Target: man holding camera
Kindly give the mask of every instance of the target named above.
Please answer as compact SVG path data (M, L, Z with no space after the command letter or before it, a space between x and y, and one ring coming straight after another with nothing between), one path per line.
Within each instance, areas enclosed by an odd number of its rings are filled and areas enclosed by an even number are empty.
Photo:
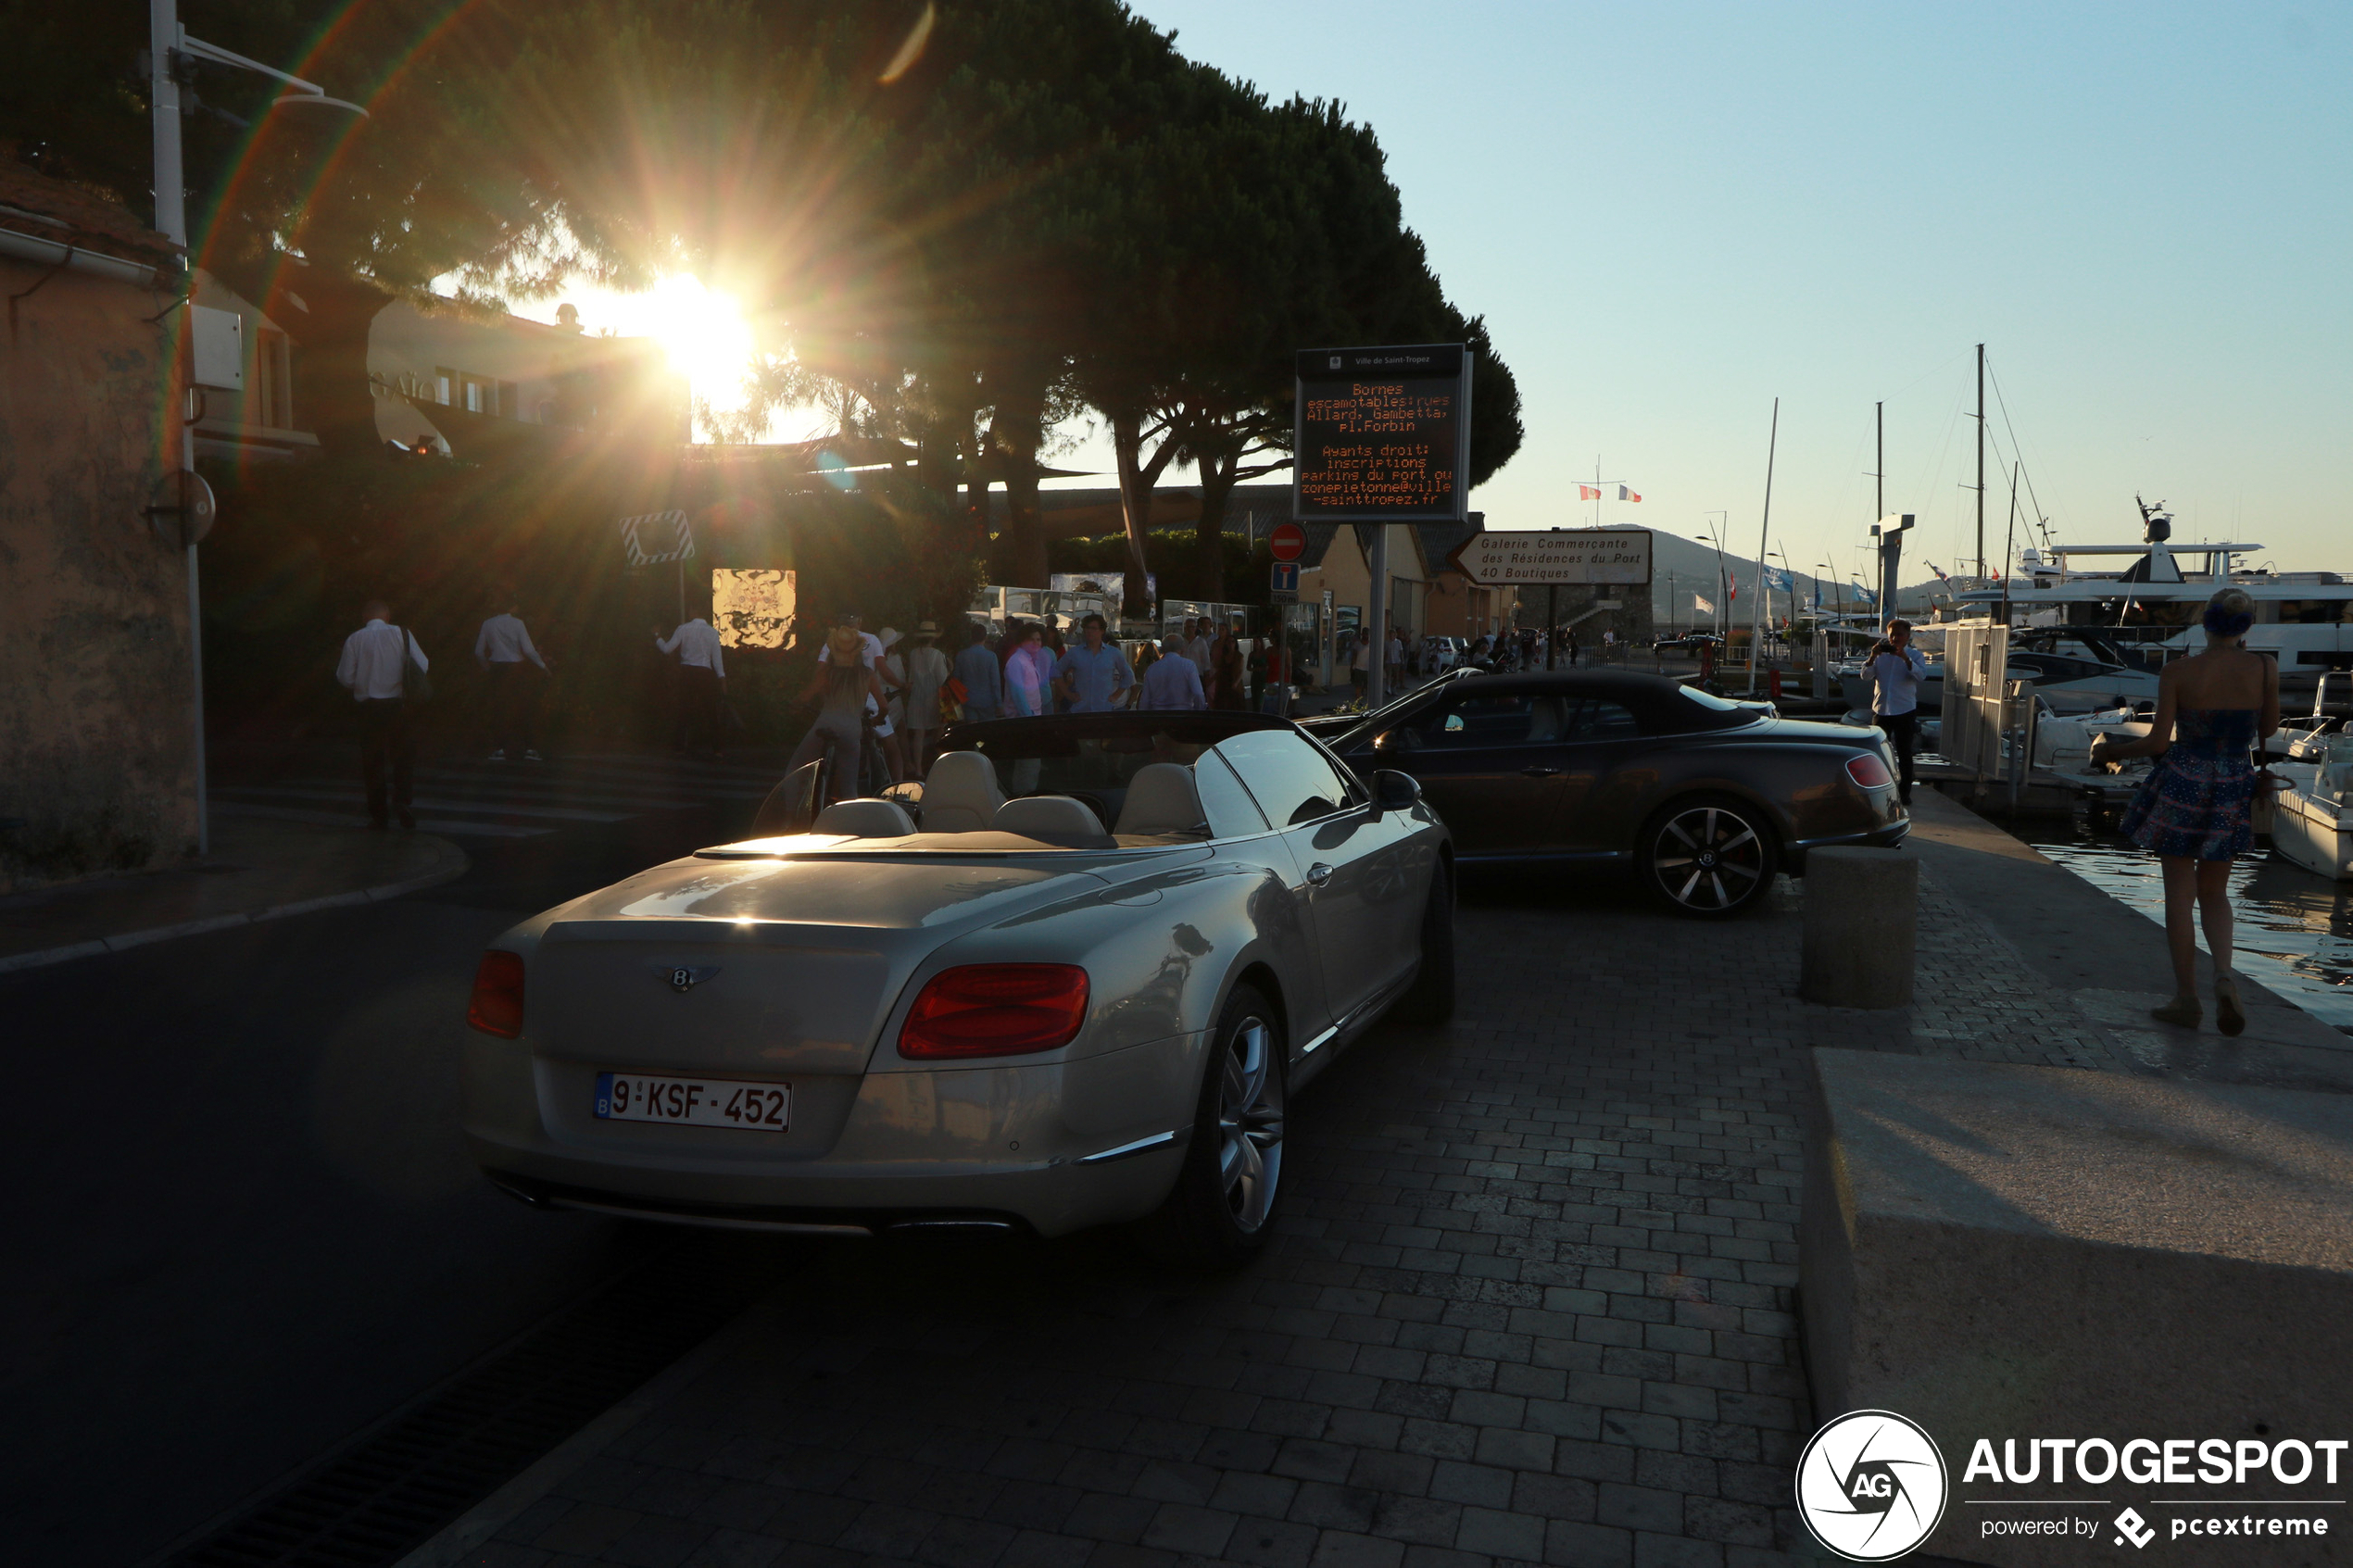
M1919 684L1929 672L1925 659L1910 646L1912 627L1909 621L1899 619L1887 622L1885 638L1874 646L1868 667L1874 685L1873 720L1894 743L1899 761L1899 797L1906 805L1910 804L1914 781L1914 756L1917 741Z

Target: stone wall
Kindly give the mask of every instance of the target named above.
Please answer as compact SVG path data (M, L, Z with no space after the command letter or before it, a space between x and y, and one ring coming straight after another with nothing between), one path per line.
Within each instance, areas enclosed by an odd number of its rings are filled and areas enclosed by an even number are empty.
M161 544L141 513L177 433L164 422L177 313L148 322L170 297L73 270L56 270L0 256L0 295L16 295L0 350L0 893L108 872L144 869L194 853L196 832L185 557Z

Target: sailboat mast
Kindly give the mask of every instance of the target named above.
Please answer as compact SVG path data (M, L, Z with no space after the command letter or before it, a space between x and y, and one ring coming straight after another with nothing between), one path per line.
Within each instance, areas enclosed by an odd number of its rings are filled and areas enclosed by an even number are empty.
M1984 525L1985 469L1985 365L1984 345L1982 342L1977 347L1977 422L1976 546L1979 584L1982 588L1986 573Z
M1752 636L1748 664L1748 693L1753 696L1756 688L1757 660L1769 597L1765 577L1765 560L1768 547L1770 496L1778 432L1778 395L1774 400L1770 433L1768 437L1768 462L1766 481L1756 578L1757 596L1753 612Z

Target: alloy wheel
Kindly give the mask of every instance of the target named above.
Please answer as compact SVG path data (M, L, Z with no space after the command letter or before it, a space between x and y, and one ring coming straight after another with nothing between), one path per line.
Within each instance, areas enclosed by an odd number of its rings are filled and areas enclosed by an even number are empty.
M1692 806L1666 819L1653 842L1652 872L1666 897L1680 907L1700 913L1720 913L1744 903L1757 890L1768 869L1768 850L1756 827L1739 812L1718 804Z
M1273 1059L1273 1034L1261 1019L1247 1017L1227 1041L1222 1067L1217 1125L1220 1138L1218 1163L1220 1184L1232 1222L1246 1235L1257 1232L1270 1210L1280 1179L1284 1115L1282 1074Z

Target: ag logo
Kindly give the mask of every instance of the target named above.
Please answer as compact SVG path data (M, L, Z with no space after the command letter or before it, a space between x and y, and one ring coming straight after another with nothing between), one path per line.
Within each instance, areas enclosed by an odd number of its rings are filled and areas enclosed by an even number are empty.
M1948 1477L1940 1451L1923 1427L1889 1411L1861 1411L1840 1416L1818 1430L1806 1448L1796 1470L1796 1499L1801 1515L1816 1538L1838 1556L1856 1562L1879 1562L1902 1557L1921 1544L1934 1531L1947 1502Z

